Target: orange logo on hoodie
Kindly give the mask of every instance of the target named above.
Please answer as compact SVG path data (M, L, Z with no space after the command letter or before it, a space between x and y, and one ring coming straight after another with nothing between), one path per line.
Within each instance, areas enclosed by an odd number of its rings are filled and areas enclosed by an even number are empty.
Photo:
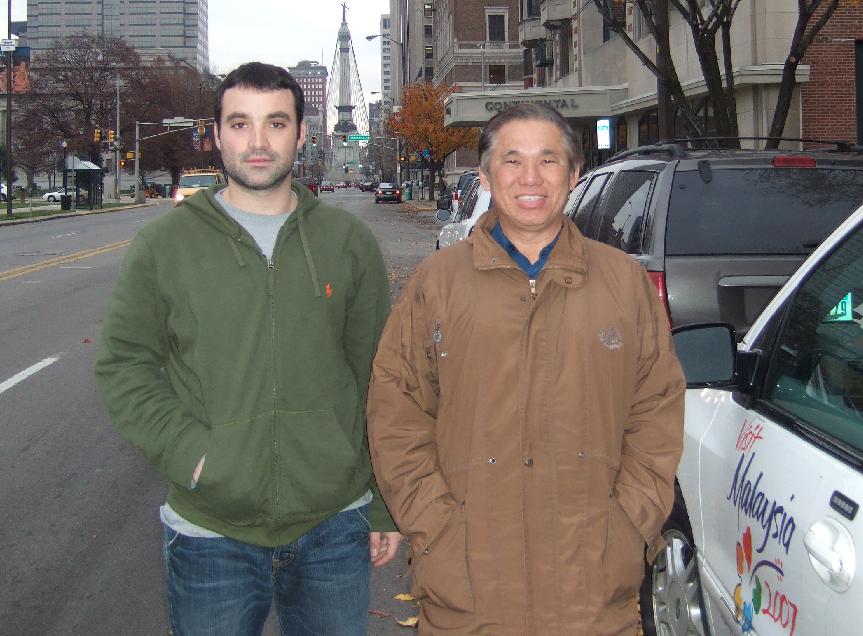
M332 287L330 283L327 283L325 287L325 294L327 298L331 298L333 292Z

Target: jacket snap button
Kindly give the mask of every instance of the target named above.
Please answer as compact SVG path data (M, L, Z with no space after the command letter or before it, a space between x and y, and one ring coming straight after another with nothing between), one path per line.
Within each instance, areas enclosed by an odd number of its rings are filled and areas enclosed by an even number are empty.
M567 277L564 279L566 284L568 285L572 284L572 279L571 277Z
M424 555L428 555L429 554L429 550L426 548L423 552Z
M524 464L528 467L533 465L533 459L531 458L527 458L524 460Z
M491 458L488 460L489 464L495 464L496 462L496 458Z

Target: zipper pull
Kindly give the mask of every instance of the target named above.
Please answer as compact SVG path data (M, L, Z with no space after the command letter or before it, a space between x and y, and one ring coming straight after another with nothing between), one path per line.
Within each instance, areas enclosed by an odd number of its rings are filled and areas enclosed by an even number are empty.
M440 343L442 340L442 334L440 328L440 321L435 321L435 330L433 334L433 341L436 343Z
M535 300L537 296L536 287L536 280L534 279L530 279L529 281L531 296L533 300Z
M273 271L274 269L274 264L271 258L266 258L266 261L268 270Z

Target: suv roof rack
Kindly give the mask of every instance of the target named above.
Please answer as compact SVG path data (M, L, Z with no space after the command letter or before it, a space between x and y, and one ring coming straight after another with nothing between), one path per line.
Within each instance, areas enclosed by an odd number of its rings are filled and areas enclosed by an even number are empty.
M692 148L696 149L741 150L736 148L724 148L719 144L726 141L767 141L776 140L780 142L813 143L828 145L835 148L806 149L806 151L818 150L822 151L855 152L859 153L863 152L863 147L844 140L828 139L781 137L756 136L723 137L715 136L710 137L662 140L659 144L676 143L691 147L699 146L705 142L715 144L706 148Z
M665 141L650 145L641 146L631 149L623 151L612 156L608 161L609 162L618 160L632 156L639 155L666 154L670 155L675 159L683 159L686 155L686 151L681 143L677 140Z

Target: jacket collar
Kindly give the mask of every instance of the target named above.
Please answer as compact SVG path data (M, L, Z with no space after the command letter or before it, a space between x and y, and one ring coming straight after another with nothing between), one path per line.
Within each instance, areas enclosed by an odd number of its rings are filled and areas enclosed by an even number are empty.
M568 287L580 285L588 271L588 261L586 241L577 228L569 219L564 218L560 236L549 256L543 271L548 270L553 279ZM490 234L500 218L496 210L491 209L478 221L472 234L466 241L473 247L473 263L475 268L481 270L503 268L520 268Z

